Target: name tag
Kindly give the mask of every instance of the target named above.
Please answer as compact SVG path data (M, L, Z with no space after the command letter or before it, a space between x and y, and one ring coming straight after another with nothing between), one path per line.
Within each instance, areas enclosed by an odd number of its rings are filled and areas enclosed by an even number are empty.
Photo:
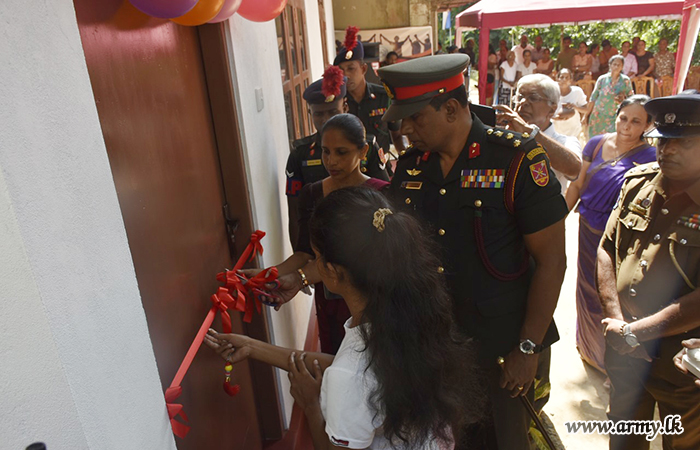
M412 181L405 181L401 183L401 188L405 189L414 190L420 190L422 187L422 182Z
M462 188L503 188L505 181L505 169L468 169L461 172L461 182L460 184Z
M312 159L314 160L309 159L311 160L306 160L302 162L302 165L305 166L318 166L322 165L322 160L320 159Z

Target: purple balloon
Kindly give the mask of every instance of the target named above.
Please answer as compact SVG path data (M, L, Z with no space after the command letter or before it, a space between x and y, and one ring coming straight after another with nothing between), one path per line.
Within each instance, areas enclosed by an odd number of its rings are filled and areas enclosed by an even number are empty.
M190 11L197 4L198 0L129 0L132 5L140 11L153 17L167 19L179 17Z
M207 23L216 23L224 21L230 18L239 8L241 4L242 0L225 0L224 4L222 8L218 14L211 20Z

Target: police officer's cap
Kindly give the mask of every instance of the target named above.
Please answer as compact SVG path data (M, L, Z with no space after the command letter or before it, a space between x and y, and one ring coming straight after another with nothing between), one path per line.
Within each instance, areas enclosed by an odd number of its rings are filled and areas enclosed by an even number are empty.
M652 99L645 104L645 108L648 113L653 116L656 128L644 135L651 138L682 138L687 137L700 136L700 94L695 90L690 89L683 92L677 95Z
M303 97L307 104L317 105L330 103L339 99L343 99L346 95L347 78L339 68L334 66L329 66L324 73L322 78L316 81L307 87L303 93Z
M364 58L364 48L362 42L357 39L357 34L360 30L356 27L350 26L346 30L346 35L343 46L335 57L333 65L338 66L343 62L354 61L358 61L362 62Z
M415 59L381 68L377 71L391 100L391 105L382 119L386 121L396 121L414 114L430 103L433 98L439 95L456 89L464 85L465 79L463 73L470 61L469 56L459 53L452 54L429 56Z

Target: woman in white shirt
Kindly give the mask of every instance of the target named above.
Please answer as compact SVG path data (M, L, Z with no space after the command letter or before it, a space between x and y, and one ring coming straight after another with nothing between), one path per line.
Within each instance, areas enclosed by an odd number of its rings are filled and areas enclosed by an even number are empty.
M296 402L305 412L316 450L337 448L370 449L448 449L454 446L453 430L461 430L464 425L477 422L482 414L485 387L477 380L475 354L469 342L460 337L452 318L451 301L441 276L435 269L440 264L432 250L434 246L416 219L406 213L391 208L389 203L381 193L365 187L350 187L333 191L319 203L309 225L317 269L326 287L344 298L352 315L345 326L346 334L336 356L314 353L307 354L278 347L240 335L217 333L211 329L205 342L228 361L236 362L251 358L288 370L292 394Z
M516 78L516 82L524 76L529 75L535 73L537 68L537 64L532 61L531 56L531 50L523 50L523 62L520 64L518 64Z
M506 60L501 63L500 68L500 82L498 91L497 104L506 105L510 106L513 91L516 85L518 65L515 62L515 53L509 50L506 56Z

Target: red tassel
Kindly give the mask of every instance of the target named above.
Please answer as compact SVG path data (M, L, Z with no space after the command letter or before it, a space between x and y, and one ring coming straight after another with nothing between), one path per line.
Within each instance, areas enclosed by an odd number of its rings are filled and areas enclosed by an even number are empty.
M343 45L347 51L353 50L357 45L357 39L356 37L359 31L359 28L353 26L349 26L346 30L345 40Z
M344 83L344 75L342 70L336 66L329 66L323 74L323 78L321 91L324 97L328 97L332 95L336 97L340 95L341 87Z
M223 384L223 388L224 390L228 395L233 397L233 396L237 395L240 391L240 385L232 385L228 382L225 381Z

